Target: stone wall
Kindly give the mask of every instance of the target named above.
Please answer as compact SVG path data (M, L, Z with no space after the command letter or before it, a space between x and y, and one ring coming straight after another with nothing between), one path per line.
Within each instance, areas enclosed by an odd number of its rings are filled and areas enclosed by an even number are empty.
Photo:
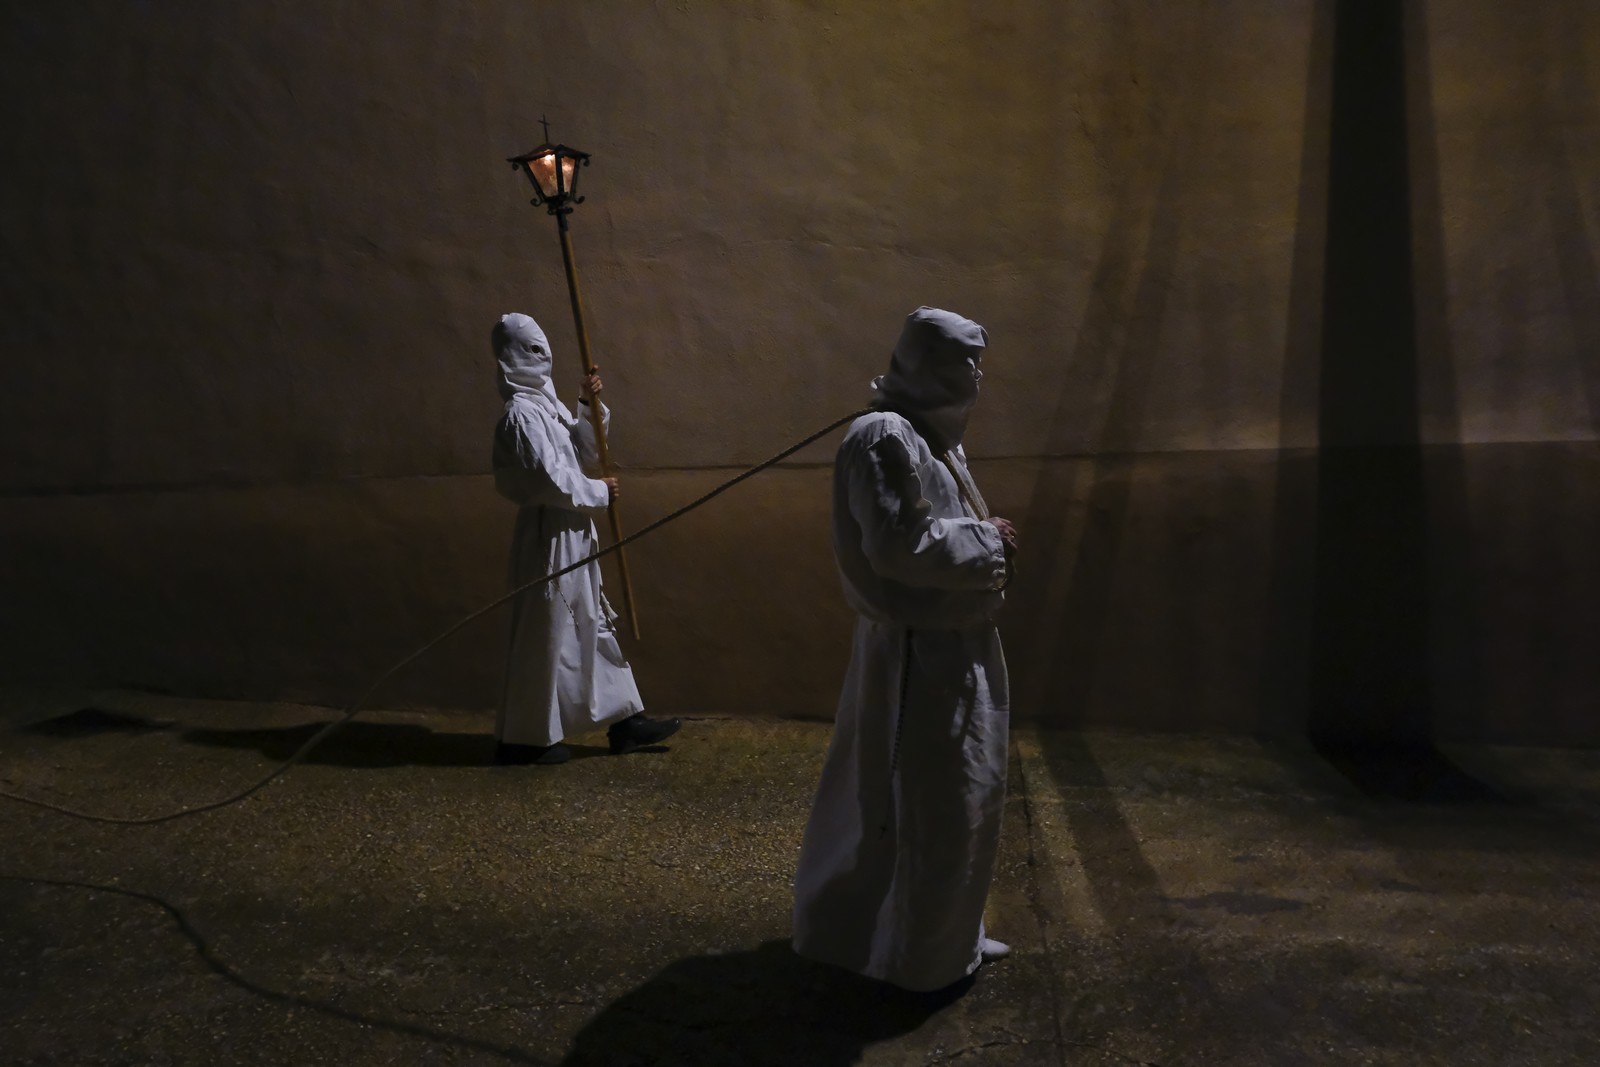
M502 589L511 515L485 478L496 399L487 330L502 311L532 312L549 330L569 398L577 362L554 228L503 160L552 135L594 154L572 228L625 481L624 521L634 528L861 403L908 310L926 302L981 320L992 337L983 402L968 441L992 505L1022 525L1026 555L1006 627L1019 713L1058 722L1205 729L1301 729L1354 622L1336 567L1369 565L1366 604L1416 664L1415 688L1438 734L1600 744L1600 606L1600 266L1600 14L1574 0L1517 10L1485 0L1405 4L1399 154L1333 152L1333 113L1364 115L1340 93L1358 2L812 4L808 3L428 4L165 4L90 0L0 13L0 78L12 157L0 179L0 257L10 304L0 332L0 677L93 679L191 693L345 702L388 664ZM632 555L645 639L633 652L648 701L663 711L829 716L849 637L827 546L827 443L637 547ZM1402 374L1324 321L1333 294L1357 292L1337 241L1363 206L1340 181L1398 169L1410 306ZM492 706L504 643L503 612L452 637L378 695L390 705ZM1402 504L1392 526L1343 520L1367 470L1330 462L1334 444L1380 448L1374 472ZM1370 374L1373 422L1405 433L1330 440L1331 419L1364 433L1363 377L1328 402L1341 365ZM1395 580L1404 610L1382 610Z

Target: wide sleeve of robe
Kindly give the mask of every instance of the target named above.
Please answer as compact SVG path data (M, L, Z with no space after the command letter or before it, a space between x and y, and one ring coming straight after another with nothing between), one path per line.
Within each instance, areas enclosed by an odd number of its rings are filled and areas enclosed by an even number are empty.
M997 527L972 517L936 518L924 491L912 445L897 427L886 419L876 432L855 443L855 452L845 465L849 511L861 531L861 548L872 569L883 578L911 587L978 591L999 589L1005 580L1004 544Z
M571 441L581 439L580 434L569 435L567 428L528 404L510 403L496 430L492 459L497 492L520 506L548 506L586 514L603 512L609 501L609 489L603 481L585 476Z
M589 406L579 402L577 423L571 430L572 437L580 462L586 470L597 469L599 462L598 449L595 436L594 426L589 413ZM602 426L609 433L610 423L610 412L608 407L601 402Z

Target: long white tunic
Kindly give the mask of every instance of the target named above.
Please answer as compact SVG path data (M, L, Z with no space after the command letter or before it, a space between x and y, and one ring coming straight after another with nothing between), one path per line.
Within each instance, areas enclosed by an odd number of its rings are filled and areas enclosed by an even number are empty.
M612 613L602 594L600 565L597 561L525 593L514 600L510 648L497 722L497 738L506 743L546 746L639 712L643 706L634 677L617 640ZM549 395L523 392L510 396L495 435L493 463L497 491L519 506L510 559L510 581L515 587L576 562L597 550L598 540L592 516L603 513L609 499L605 482L586 476L582 465L597 462L593 427L587 418L577 419ZM609 426L609 410L601 409Z
M973 971L981 960L984 904L993 873L1005 792L1009 701L1005 663L993 618L1001 603L1006 561L999 532L966 509L952 474L902 415L878 411L855 421L840 447L834 477L834 544L847 598L859 615L830 748L803 841L795 885L793 945L797 953L914 990L940 989ZM959 447L952 460L965 466Z

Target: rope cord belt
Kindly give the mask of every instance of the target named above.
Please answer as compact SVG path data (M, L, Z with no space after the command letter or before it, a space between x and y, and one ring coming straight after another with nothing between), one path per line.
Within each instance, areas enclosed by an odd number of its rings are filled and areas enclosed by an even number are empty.
M466 625L529 590L563 576L616 551L700 507L754 475L774 465L841 426L872 411L865 409L843 416L764 461L745 470L692 501L615 542L559 570L524 583L456 621L434 637L383 671L349 707L304 742L293 754L253 784L219 799L148 816L112 816L77 810L37 798L0 790L0 797L91 822L119 825L154 825L222 808L250 797L297 764L326 739L358 715L381 685Z

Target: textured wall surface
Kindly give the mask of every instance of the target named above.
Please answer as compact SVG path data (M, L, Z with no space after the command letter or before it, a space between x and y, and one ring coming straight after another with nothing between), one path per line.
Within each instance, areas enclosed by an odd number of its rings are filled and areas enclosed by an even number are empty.
M568 395L577 362L554 228L503 160L552 135L595 154L572 225L634 528L860 403L909 309L927 302L978 318L992 336L983 402L968 441L992 504L1023 526L1023 579L1005 620L1019 713L1057 721L1236 729L1304 727L1363 610L1385 618L1417 674L1405 681L1437 733L1599 743L1600 497L1600 11L1574 0L1521 9L1485 0L1412 0L1397 27L1396 93L1355 98L1339 75L1375 61L1350 49L1369 0L882 4L437 2L372 10L346 3L181 4L88 0L74 5L9 5L0 18L0 95L11 151L0 181L0 344L0 676L93 678L192 693L344 701L386 664L501 590L512 515L485 478L496 400L487 329L504 310L532 312L549 330ZM648 702L673 710L829 716L849 639L826 540L828 445L821 443L633 553L646 641L633 651ZM505 614L472 625L386 689L388 703L486 707L496 699ZM1403 368L1337 321L1368 271L1407 292ZM1398 239L1398 258L1364 261L1339 241L1371 214L1360 183L1376 173L1397 209L1370 228ZM1338 598L1342 567L1364 571L1363 597ZM1350 443L1386 450L1370 462L1329 459Z

